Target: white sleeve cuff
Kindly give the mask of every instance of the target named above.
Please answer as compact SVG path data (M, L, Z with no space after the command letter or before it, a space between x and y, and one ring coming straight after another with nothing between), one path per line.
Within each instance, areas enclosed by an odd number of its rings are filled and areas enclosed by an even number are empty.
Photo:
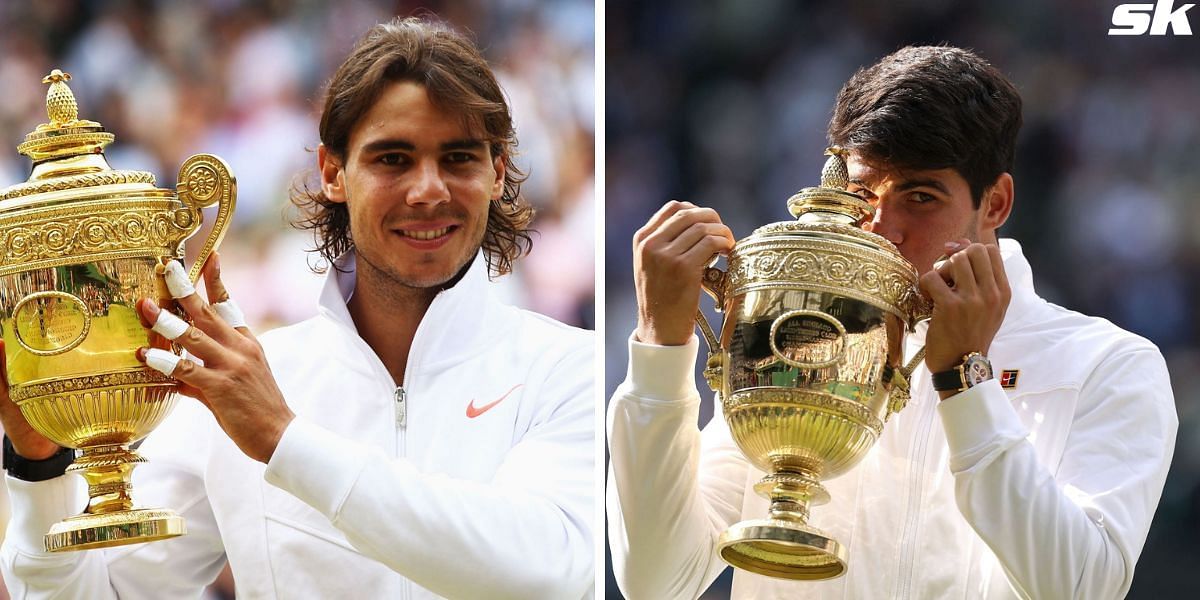
M267 482L295 496L334 521L368 460L368 451L364 446L346 439L297 417L289 424L267 465L264 476Z
M1029 435L1009 399L997 380L993 379L941 401L938 408L941 416L950 454L950 468L954 474L972 469Z
M691 399L696 394L695 367L699 344L698 338L693 334L686 344L678 346L661 346L639 342L631 335L629 343L629 366L627 382L631 394L640 398L663 401L677 401Z
M7 529L7 541L23 553L34 555L46 555L43 538L52 525L67 517L81 512L85 507L84 496L81 492L83 479L72 473L41 482L29 482L6 476L6 482L9 492L12 516Z

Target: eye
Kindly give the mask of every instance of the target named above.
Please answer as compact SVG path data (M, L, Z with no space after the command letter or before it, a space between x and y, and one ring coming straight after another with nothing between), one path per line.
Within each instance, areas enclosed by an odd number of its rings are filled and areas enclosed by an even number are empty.
M920 204L930 203L936 201L937 199L934 195L924 192L914 192L910 197L911 201Z
M403 155L399 153L385 153L378 156L377 161L386 165L398 165L402 163L404 159Z
M446 155L446 161L453 163L465 163L473 161L476 159L474 154L467 152L451 152Z

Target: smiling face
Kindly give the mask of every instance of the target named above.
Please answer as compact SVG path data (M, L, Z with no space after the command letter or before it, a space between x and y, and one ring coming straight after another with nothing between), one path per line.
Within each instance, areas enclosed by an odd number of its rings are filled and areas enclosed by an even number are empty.
M984 193L980 208L975 208L968 183L955 169L917 170L900 170L877 166L864 160L855 153L851 153L847 161L850 183L847 191L859 194L876 208L875 217L864 228L890 240L922 275L932 269L935 261L945 253L944 243L964 238L977 242L997 243L995 231L1008 217L1012 200L1012 177L1005 172Z
M318 151L323 191L330 201L347 204L350 230L361 268L370 268L398 284L412 288L429 288L443 285L461 271L479 251L487 225L489 202L502 196L505 167L503 159L491 153L488 142L471 130L459 115L446 112L432 103L424 86L404 80L386 85L374 104L353 128L344 158L335 156L322 145Z

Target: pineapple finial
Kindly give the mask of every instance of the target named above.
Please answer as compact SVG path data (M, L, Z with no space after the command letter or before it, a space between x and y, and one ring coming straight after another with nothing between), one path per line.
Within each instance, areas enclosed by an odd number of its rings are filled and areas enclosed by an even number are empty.
M50 74L43 78L42 82L50 84L46 98L46 107L51 126L60 127L65 126L78 120L78 107L74 95L66 84L71 78L70 74L54 68Z

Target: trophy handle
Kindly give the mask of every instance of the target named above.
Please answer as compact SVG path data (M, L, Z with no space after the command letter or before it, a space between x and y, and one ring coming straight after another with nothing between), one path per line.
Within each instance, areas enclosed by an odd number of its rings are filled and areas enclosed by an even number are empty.
M708 347L708 354L704 377L712 390L720 394L723 364L719 340L702 312L698 309L695 316L695 320ZM722 313L724 306L724 292L726 277L726 273L720 269L712 266L719 256L715 254L709 264L705 269L701 283L702 290L713 298L716 304L716 310Z
M911 397L910 382L913 373L925 357L926 347L922 346L908 363L896 372L893 382L893 389L889 398L888 411L885 417L885 422L894 414L899 412L904 408ZM922 322L930 317L922 317Z
M213 227L189 272L190 279L194 284L199 278L201 269L212 252L219 247L229 228L236 203L236 180L226 162L217 156L209 154L198 154L190 157L181 165L178 178L177 192L180 199L195 215L198 222L202 222L201 209L217 204L218 208Z

